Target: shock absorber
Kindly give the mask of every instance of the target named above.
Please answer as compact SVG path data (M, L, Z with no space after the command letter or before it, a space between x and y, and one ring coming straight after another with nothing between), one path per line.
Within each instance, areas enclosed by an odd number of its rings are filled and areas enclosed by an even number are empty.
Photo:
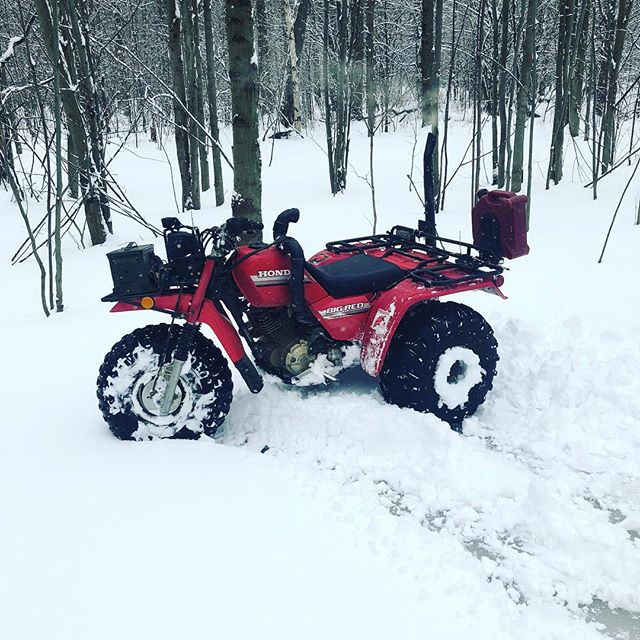
M165 381L165 386L158 404L162 415L169 415L174 398L178 382L192 344L195 337L199 330L199 326L194 324L187 323L183 325L179 336L177 342L171 362L165 366L162 374Z

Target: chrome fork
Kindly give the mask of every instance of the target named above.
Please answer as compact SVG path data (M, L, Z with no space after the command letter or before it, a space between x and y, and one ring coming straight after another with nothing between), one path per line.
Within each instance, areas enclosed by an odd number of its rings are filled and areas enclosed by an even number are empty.
M182 371L187 359L189 351L195 337L199 330L199 326L192 324L185 324L182 328L175 348L172 360L170 363L163 367L160 373L165 384L161 396L158 401L158 406L162 415L169 415L177 387Z

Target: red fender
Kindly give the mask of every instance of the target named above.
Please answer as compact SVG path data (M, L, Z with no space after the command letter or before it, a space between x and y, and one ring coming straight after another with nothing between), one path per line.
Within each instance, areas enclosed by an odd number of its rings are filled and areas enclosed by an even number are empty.
M218 310L210 299L201 300L198 316L194 318L195 307L198 302L197 294L167 295L161 295L153 298L154 302L153 310L162 310L177 311L187 317L190 322L203 322L211 328L229 357L234 364L241 360L246 355L241 341L236 329L225 315ZM119 312L145 310L137 300L130 302L117 302L110 312Z
M481 290L496 294L505 299L499 288L503 283L503 279L501 275L495 280L481 280L459 283L446 288L441 287L427 288L409 279L403 281L391 289L381 293L372 303L362 341L361 358L362 367L365 372L374 377L379 375L391 341L401 321L409 309L419 303L464 291Z

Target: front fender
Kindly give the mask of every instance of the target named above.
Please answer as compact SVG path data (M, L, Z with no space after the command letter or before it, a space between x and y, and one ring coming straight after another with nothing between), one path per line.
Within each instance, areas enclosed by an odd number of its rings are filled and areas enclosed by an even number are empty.
M497 282L492 280L482 280L458 283L447 287L424 287L409 279L403 281L393 288L380 294L373 302L368 316L362 341L361 362L363 370L368 374L375 377L379 375L392 339L400 323L409 309L417 304L463 291L482 290L493 293L505 298L499 288L502 283L501 276Z
M211 300L205 299L202 303L198 317L192 321L206 323L213 331L231 361L236 364L246 356L241 340L236 329L227 317L217 309ZM193 296L189 294L176 295L162 295L153 298L154 304L152 310L175 311L185 316L189 314ZM140 311L144 309L138 300L118 302L111 308L110 312Z

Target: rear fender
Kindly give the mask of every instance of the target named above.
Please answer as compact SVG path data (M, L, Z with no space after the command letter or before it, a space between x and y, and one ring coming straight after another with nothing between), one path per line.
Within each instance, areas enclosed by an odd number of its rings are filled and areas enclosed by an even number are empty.
M505 299L498 286L502 284L502 278L498 277L497 282L490 280L465 282L445 288L441 287L427 288L419 285L411 280L404 280L392 289L384 292L373 301L367 320L362 342L361 359L362 367L365 372L374 377L379 375L392 339L399 325L409 309L418 304L464 291L481 290L496 294Z
M187 317L190 322L203 322L211 328L231 361L236 364L244 358L246 354L237 331L228 318L217 309L211 300L206 299L202 301L198 317L192 317L191 310L193 296L189 294L175 295L162 295L153 298L154 302L153 310L177 312ZM110 311L115 312L137 311L145 310L137 300L126 302L122 301L115 304Z

